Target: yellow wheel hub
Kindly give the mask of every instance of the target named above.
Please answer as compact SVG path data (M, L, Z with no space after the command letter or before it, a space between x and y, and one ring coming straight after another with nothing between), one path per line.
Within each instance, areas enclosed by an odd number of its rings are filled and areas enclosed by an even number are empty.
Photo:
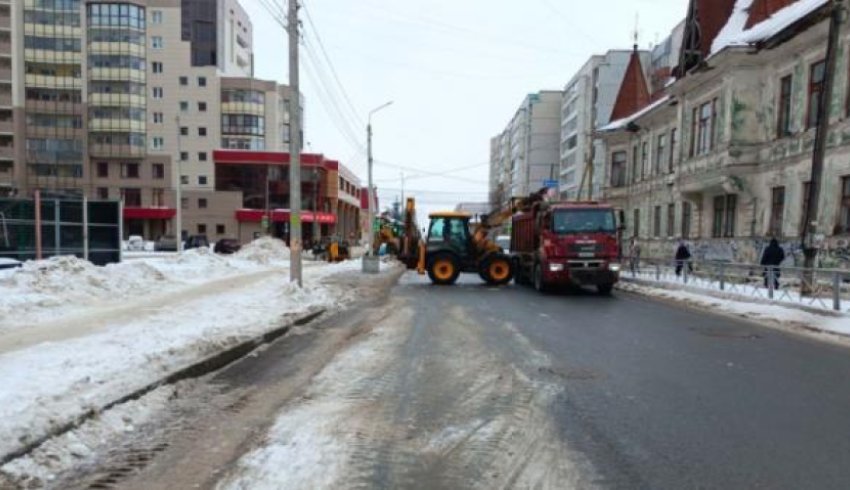
M454 273L454 266L452 262L448 260L438 260L433 264L434 275L440 280L449 280Z
M488 273L491 278L496 281L501 281L505 279L509 276L510 270L509 264L503 261L495 261L490 264L488 269Z

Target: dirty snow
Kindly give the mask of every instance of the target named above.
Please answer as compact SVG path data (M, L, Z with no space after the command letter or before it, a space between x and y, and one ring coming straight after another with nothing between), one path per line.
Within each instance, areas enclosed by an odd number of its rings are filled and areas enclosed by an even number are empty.
M728 298L723 298L687 291L666 289L626 282L622 282L618 285L620 289L659 298L670 299L687 303L712 310L744 317L749 319L775 322L787 327L800 327L843 335L850 335L850 315L820 315L795 308L772 304L750 302Z
M307 262L304 272L305 286L302 290L291 284L282 260L289 253L281 242L261 241L247 247L241 256L219 257L204 251L191 251L172 258L133 262L100 268L81 260L64 257L29 264L0 282L3 313L2 322L7 322L10 311L20 325L30 322L37 327L44 308L58 313L71 310L74 300L86 305L122 303L129 295L159 293L190 284L201 284L215 278L239 277L246 273L262 276L240 288L223 292L214 288L190 300L159 308L150 308L131 316L99 319L107 324L103 329L62 341L40 343L0 353L0 372L5 373L0 393L0 457L11 452L85 413L141 388L214 353L283 324L287 316L325 308L339 308L354 297L356 291L325 285L325 279L336 273L360 269L358 260L334 265Z
M275 266L285 268L289 253L282 241L264 238L247 245L238 255L228 257L215 254L206 248L189 250L183 253L154 258L134 260L100 267L73 256L61 256L39 261L28 261L21 267L0 276L0 335L4 330L27 326L24 320L31 323L59 317L105 303L113 303L117 300L135 299L154 294L173 292L214 279L234 276Z
M599 129L599 131L613 131L624 128L630 123L649 113L655 109L661 106L665 103L670 100L669 94L662 97L631 115L621 119L614 121Z

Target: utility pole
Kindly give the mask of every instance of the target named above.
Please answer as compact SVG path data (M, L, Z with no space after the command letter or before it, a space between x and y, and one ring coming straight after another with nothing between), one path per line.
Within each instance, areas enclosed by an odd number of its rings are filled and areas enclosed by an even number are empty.
M814 271L818 250L815 238L818 231L818 207L830 116L830 111L837 60L839 34L844 7L843 0L831 0L830 22L827 49L824 72L823 89L818 105L818 117L813 151L810 186L802 235L802 247L804 255L804 279L801 289L802 294L811 294L813 290Z
M176 203L175 228L176 226L175 235L176 245L178 253L183 251L182 228L182 150L181 127L181 122L179 114L175 118L177 133L177 156L176 160L177 174L178 178L175 193Z
M319 168L314 166L313 173L313 211L312 234L312 242L315 243L319 240L320 231L320 227L318 219L319 209Z
M298 0L288 0L288 7L289 67L289 80L291 93L290 102L290 166L289 170L290 200L290 281L302 286L302 255L301 198L301 154L300 101L299 74L299 35Z
M401 200L402 206L405 206L405 191L404 187L405 185L405 181L404 172L402 171L400 172L401 184Z
M372 144L372 132L371 117L377 112L393 104L392 100L376 108L369 112L367 124L367 145L368 167L368 190L367 194L368 202L368 219L367 250L366 255L369 259L364 259L363 266L364 272L371 273L377 273L378 269L373 269L374 265L367 262L374 259L374 236L375 196L375 190L373 184L373 167Z

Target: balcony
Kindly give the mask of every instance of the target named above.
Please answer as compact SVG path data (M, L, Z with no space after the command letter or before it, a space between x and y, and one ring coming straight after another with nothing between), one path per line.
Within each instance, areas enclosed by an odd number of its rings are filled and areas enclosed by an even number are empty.
M0 161L9 161L14 160L15 154L14 147L10 146L0 146Z
M82 89L82 79L78 77L64 76L38 75L34 74L26 74L26 85L34 87L43 88ZM9 70L9 80L11 80L11 70ZM0 81L3 81L2 73L0 73Z
M12 105L12 97L10 93L0 93L0 108L10 108Z
M15 133L14 132L14 122L11 120L0 120L0 133L11 134Z
M82 53L78 52L61 51L38 49L24 49L24 57L26 61L38 63L48 63L58 65L80 65L82 62Z
M125 145L97 144L89 144L89 152L92 157L131 157L142 158L146 155L146 151L145 147Z
M265 113L265 105L260 103L248 102L225 102L221 104L221 114L246 114L263 116Z
M11 28L11 20L7 12L5 15L1 13L0 14L0 30L10 30Z
M0 41L0 57L11 57L12 55L12 46L11 42L7 41Z
M130 107L135 107L144 108L146 105L146 99L144 95L126 94L104 93L89 93L89 106Z
M10 68L0 68L0 82L11 82L12 80L12 69Z
M115 132L124 133L128 132L145 133L145 121L140 121L128 119L113 119L91 118L89 120L88 127L89 131L96 132Z
M126 81L145 82L146 78L146 74L144 70L125 68L89 68L89 76L91 80L122 81Z

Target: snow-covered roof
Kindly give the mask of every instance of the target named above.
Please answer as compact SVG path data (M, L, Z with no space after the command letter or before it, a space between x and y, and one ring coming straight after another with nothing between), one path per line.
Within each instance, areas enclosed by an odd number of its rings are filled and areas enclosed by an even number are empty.
M599 131L613 131L622 129L632 122L647 114L670 100L670 95L666 95L629 116L612 122L605 126L599 129Z
M727 23L712 42L711 56L730 46L746 46L763 41L777 34L829 2L831 0L799 0L779 10L763 21L746 30L746 25L749 18L749 12L754 0L737 0L735 7Z

